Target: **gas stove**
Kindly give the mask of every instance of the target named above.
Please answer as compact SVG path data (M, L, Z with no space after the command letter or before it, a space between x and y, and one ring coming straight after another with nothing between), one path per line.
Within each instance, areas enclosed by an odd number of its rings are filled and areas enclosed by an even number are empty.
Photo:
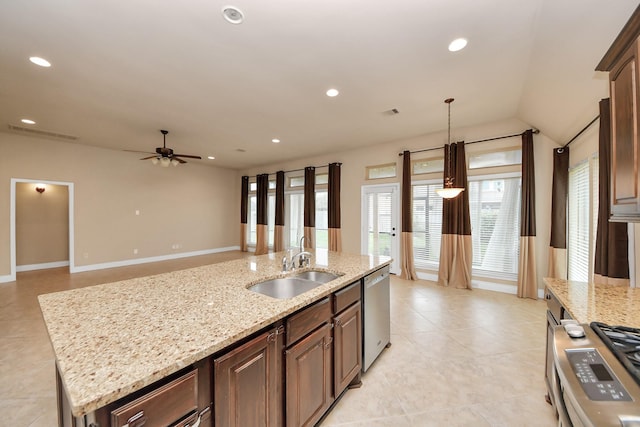
M598 322L593 322L589 325L598 335L606 346L616 357L633 378L636 383L640 385L640 329L632 328L621 326L612 326Z

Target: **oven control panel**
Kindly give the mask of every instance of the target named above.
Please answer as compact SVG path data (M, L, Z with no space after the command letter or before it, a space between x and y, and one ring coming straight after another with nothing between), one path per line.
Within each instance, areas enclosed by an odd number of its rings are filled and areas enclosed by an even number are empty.
M630 395L611 371L609 367L598 352L592 348L582 348L578 349L566 349L565 352L576 376L580 382L583 389L591 401L632 401Z

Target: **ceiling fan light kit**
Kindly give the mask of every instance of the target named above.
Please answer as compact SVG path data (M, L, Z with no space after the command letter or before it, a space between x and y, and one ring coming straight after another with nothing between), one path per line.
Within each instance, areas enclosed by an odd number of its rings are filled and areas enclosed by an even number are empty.
M435 190L438 195L443 198L448 199L455 198L465 189L460 187L453 187L453 185L455 178L451 176L444 177L444 188ZM447 145L449 146L449 150L445 150L445 163L448 167L446 169L449 174L451 173L451 153L450 148L451 144L451 140L450 133L451 135L450 112L451 104L454 100L454 98L448 98L444 101L448 106L448 134Z

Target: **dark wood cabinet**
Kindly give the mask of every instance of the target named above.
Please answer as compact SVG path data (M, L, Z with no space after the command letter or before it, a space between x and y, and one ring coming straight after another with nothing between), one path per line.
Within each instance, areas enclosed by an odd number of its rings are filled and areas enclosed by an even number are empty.
M358 301L335 317L334 323L334 393L336 397L340 395L351 382L357 379L356 383L360 383L360 375L362 364L362 326L361 303Z
M312 426L322 417L333 401L332 376L332 346L331 327L330 323L324 323L322 326L285 351L286 370L286 427Z
M214 425L222 427L279 427L283 425L282 364L283 336L283 327L274 327L214 360Z
M598 65L596 70L609 72L611 108L611 139L612 143L611 162L611 221L640 222L640 200L639 149L638 132L640 128L640 112L638 108L640 104L640 70L638 66L640 26L640 6L632 16Z

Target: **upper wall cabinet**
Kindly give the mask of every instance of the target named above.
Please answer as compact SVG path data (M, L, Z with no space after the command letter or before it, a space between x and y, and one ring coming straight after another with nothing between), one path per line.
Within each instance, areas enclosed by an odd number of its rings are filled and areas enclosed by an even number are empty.
M640 51L640 5L629 20L596 68L597 71L609 71L611 108L611 137L612 141L611 170L611 221L634 222L640 222L640 196L639 192L640 182L638 153L639 149L638 132L640 121L640 117L638 108L640 103L640 70L639 65Z

